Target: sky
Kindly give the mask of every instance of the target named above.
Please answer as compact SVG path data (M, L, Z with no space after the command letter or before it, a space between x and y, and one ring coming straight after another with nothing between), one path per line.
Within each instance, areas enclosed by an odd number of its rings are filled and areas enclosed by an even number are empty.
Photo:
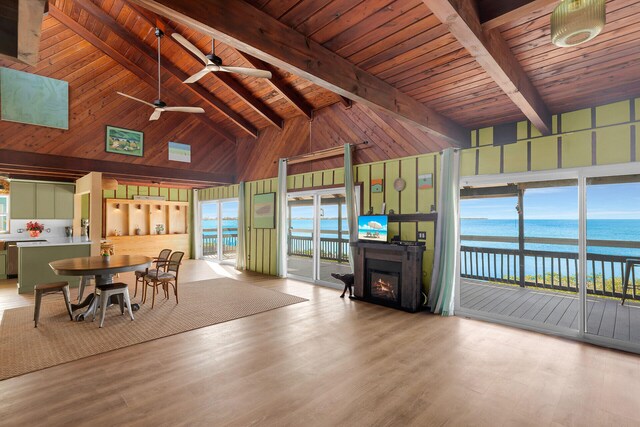
M587 219L640 219L640 183L626 183L624 184L592 185L587 186ZM557 187L526 190L524 197L525 219L578 219L578 189L576 185L572 187ZM461 200L460 205L461 218L513 219L517 219L517 212L515 208L517 201L516 196L507 198L477 199Z

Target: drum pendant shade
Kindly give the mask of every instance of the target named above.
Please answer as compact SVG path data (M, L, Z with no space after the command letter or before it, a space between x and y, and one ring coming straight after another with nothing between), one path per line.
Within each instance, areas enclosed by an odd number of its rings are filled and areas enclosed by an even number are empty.
M606 20L606 0L563 0L553 11L551 17L551 40L554 45L561 47L572 47L588 41L594 38L603 30Z

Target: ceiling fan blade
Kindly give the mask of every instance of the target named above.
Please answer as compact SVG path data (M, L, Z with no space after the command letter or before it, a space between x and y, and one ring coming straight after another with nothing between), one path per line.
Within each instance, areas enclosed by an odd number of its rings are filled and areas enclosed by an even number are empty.
M164 109L158 108L156 108L152 114L149 119L149 121L154 121L159 119L163 110Z
M213 70L208 69L210 68L209 67L205 67L204 69L194 74L185 80L184 79L184 83L193 83L197 81Z
M197 57L206 65L211 64L211 62L199 49L180 34L175 32L171 34L174 39L181 44L190 51Z
M185 112L190 113L204 113L205 111L203 108L199 107L181 107L177 106L179 107L164 107L164 111L165 111Z
M241 74L253 77L264 78L271 79L272 75L271 72L252 68L239 67L229 66L221 66L218 68L222 71L233 73Z
M153 107L151 108L156 108L156 106L155 105L145 101L126 94L121 92L117 92L117 94L131 99L147 105Z

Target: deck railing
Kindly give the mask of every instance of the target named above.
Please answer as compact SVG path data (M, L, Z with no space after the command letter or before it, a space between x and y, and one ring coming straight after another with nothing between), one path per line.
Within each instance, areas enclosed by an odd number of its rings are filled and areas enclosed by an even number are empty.
M340 262L348 262L349 241L347 232L343 232L347 236L329 237L322 236L320 240L320 258L324 260L328 260ZM302 229L291 229L288 238L288 255L307 257L313 257L313 245L312 230ZM338 230L322 230L321 235L338 235ZM309 236L299 236L304 233ZM292 234L297 232L298 235Z
M506 249L466 246L461 246L461 277L504 283L519 284L535 287L574 292L578 292L578 254L573 252L526 250L521 255L518 249ZM626 265L627 256L587 253L587 293L620 298L623 294L623 281ZM640 242L598 241L590 240L586 243L591 247L613 247L640 248ZM518 238L481 236L461 236L462 241L503 242L516 243ZM537 238L528 238L525 243L535 243L565 245L577 245L577 240L569 239ZM632 268L626 298L640 300L640 294L636 294L636 288L633 284L640 284L640 277L638 281ZM519 272L520 256L523 256L527 272L522 283Z
M222 255L223 259L226 259L235 257L237 242L237 228L232 228L222 227L222 238L220 243L222 244ZM218 254L217 249L219 240L218 237L218 229L202 229L202 248L204 256L217 256Z

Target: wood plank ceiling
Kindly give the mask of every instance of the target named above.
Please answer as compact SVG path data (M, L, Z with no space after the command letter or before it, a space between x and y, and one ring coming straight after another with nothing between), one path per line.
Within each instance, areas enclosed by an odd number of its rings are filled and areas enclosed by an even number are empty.
M549 114L601 104L640 95L640 0L607 0L607 24L603 33L589 43L573 48L557 48L550 43L550 14L557 0L475 1L451 0L249 0L229 2L195 0L187 3L175 0L50 0L50 12L43 22L40 61L35 68L1 59L0 65L70 81L72 92L72 120L83 129L73 130L79 139L96 133L96 118L122 116L118 124L144 129L158 139L171 131L178 138L188 138L197 149L192 169L233 175L248 168L243 164L237 168L236 141L241 141L243 157L252 159L246 142L272 143L293 128L285 129L287 120L313 119L313 111L341 102L343 110L351 105L318 78L315 84L288 71L295 68L264 63L270 52L257 58L242 51L242 30L222 43L216 40L216 53L226 65L269 69L275 76L270 80L221 73L205 75L197 84L185 85L182 80L203 68L199 61L168 35L162 39L162 90L168 104L200 106L207 112L199 116L167 112L157 124L145 122L151 109L115 95L116 90L150 101L156 98L156 39L153 28L158 25L168 34L179 32L205 53L210 51L212 38L207 30L223 16L234 16L228 11L250 6L263 21L242 23L245 30L281 27L292 35L298 34L335 58L336 69L347 70L345 62L354 68L355 81L363 78L388 92L387 87L430 112L454 139L465 130L540 116L540 124L549 120ZM24 138L29 146L46 153L118 161L96 145L86 147L65 143L69 136L49 129L30 132L0 124L0 134ZM352 93L355 100L375 99L375 87L334 88L343 95ZM146 159L132 159L133 163L161 164L166 151L152 145ZM197 31L177 13L153 14L165 10L196 14L193 22L203 23ZM405 104L380 109L382 113L403 116ZM313 76L314 68L328 64L313 64L314 58L308 58L307 75ZM444 141L426 144L433 148L451 144ZM423 130L431 125L430 119L416 125ZM498 60L487 60L486 54L499 56ZM411 144L410 139L401 139L397 144ZM394 153L414 150L399 147ZM358 117L356 113L336 117ZM266 132L269 137L255 139ZM295 56L301 52L283 52Z

